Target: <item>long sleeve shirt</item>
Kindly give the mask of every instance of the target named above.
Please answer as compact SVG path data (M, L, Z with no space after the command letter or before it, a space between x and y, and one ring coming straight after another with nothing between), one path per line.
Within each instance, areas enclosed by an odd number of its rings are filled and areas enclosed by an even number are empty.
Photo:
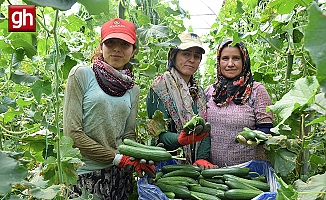
M79 148L84 165L78 168L79 174L91 172L111 166L116 153L118 154L117 147L122 144L123 139L127 138L135 140L135 129L139 95L140 91L138 86L135 86L120 97L108 95L99 86L93 71L90 66L75 66L70 72L66 86L64 101L63 122L64 130L64 134L70 136L74 142L74 147Z

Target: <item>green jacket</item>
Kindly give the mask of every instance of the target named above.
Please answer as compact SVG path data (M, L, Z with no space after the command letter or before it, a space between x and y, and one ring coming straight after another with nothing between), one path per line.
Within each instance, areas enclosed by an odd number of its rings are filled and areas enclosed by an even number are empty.
M164 147L169 151L174 150L182 146L179 144L178 139L179 133L176 132L175 125L173 120L171 120L168 126L168 131L160 134L159 137L158 142L160 143L164 143ZM159 110L164 114L164 118L167 119L171 118L169 114L167 112L162 101L158 97L158 95L151 88L146 101L148 116L151 119L154 114L155 110ZM196 148L191 148L193 152L192 153L193 157L192 160L195 161L199 159L204 159L209 161L210 157L210 147L211 145L210 140L210 136L205 137L200 143L200 145L198 148L196 158L194 158L195 153L193 149L195 149ZM194 113L197 114L198 112L196 104L192 105Z

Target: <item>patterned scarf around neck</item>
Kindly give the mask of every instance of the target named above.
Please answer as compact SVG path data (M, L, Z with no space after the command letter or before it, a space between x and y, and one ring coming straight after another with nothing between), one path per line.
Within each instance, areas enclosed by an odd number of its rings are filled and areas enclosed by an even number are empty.
M220 45L218 49L217 58L218 63L217 66L217 79L213 85L214 89L212 96L217 106L221 107L227 105L232 101L237 105L246 103L250 97L252 90L253 82L254 82L250 68L250 58L247 50L243 42L236 43L236 45L240 50L241 55L243 62L243 67L240 75L232 79L228 79L223 76L221 72L219 60L221 55L223 48L231 44L233 40L228 39L223 41Z
M135 85L134 78L131 73L129 69L121 70L122 71L117 70L100 59L98 57L94 62L92 68L95 74L98 83L102 90L108 95L121 97L125 94L127 90L131 89Z
M192 108L192 104L196 102L198 113L198 115L204 118L206 115L206 100L204 92L198 88L196 90L196 95L191 94L189 87L180 75L178 71L171 67L171 70L166 72L155 80L151 86L154 91L162 101L165 108L174 122L175 123L177 132L178 132L182 129L184 124L186 123L193 117L194 113ZM186 159L185 163L192 163L190 144L182 147L183 148ZM197 150L198 146L196 144L195 155L197 155ZM193 85L190 87L200 87L197 85ZM190 82L196 83L196 81L194 80Z

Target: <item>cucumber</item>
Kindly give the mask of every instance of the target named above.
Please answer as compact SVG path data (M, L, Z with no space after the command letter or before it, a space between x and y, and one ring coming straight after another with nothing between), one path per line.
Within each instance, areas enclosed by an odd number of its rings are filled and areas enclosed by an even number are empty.
M211 195L204 193L194 191L190 191L192 197L195 197L196 199L203 200L203 199L206 200L219 200L221 199L216 196Z
M156 182L162 182L177 181L184 181L189 183L190 184L198 184L198 183L195 179L188 177L179 176L176 176L172 177L161 178Z
M130 139L124 139L123 141L125 145L133 146L135 147L139 147L147 149L158 150L166 151L166 149L162 147L154 146L145 145L137 142Z
M157 150L152 150L139 147L137 147L126 145L121 145L118 147L118 151L123 154L126 155L131 156L135 158L142 159L157 161L159 162L171 160L172 156L169 152L165 151Z
M188 164L172 164L170 165L166 165L161 168L163 172L167 173L170 172L181 169L187 169L192 170L193 169L200 172L203 170L200 167Z
M209 178L221 176L221 177L225 174L230 174L241 177L246 176L249 174L250 170L250 168L244 167L245 168L235 167L231 167L227 168L220 168L210 169L206 169L201 172L201 175L206 178Z
M225 191L224 190L220 190L208 187L206 187L199 185L190 185L189 188L190 192L192 191L199 192L212 195L215 196L216 196L223 199L224 197L225 199L224 195Z
M256 138L256 133L251 130L247 130L249 131L243 131L237 134L240 135L241 135L247 139L245 140L255 140Z
M253 130L254 133L255 131L256 137L257 139L265 141L269 139L268 138L267 136L264 132L257 130Z
M185 198L190 198L191 196L190 192L186 186L176 185L171 185L163 183L158 183L158 181L155 185L161 189L163 193L164 192L173 192L175 195L175 197L184 199Z
M223 179L221 178L205 178L201 176L199 177L198 178L198 179L202 179L212 182L220 184L224 184L225 183Z
M190 182L179 180L172 181L168 180L168 181L164 179L156 181L156 183L161 183L173 185L180 185L184 186L189 187L190 184L188 183Z
M200 172L199 172L194 169L188 170L190 169L180 169L178 170L174 170L176 171L169 172L163 175L162 178L169 177L179 176L183 176L192 178L196 179L200 176Z
M234 199L249 200L257 196L263 192L258 190L253 190L237 189L230 189L224 193L225 197L232 200Z
M229 180L225 181L225 184L229 186L229 188L234 189L241 189L254 190L258 190L262 192L264 191L262 191L257 188L246 183L241 182L236 180L237 179L227 179Z
M245 183L254 187L265 192L269 192L270 191L270 187L267 183L255 180L251 180L243 178L228 174L224 174L226 175L223 175L223 179L226 180L227 180L231 178L231 179L235 179L239 181L240 182Z
M172 192L162 192L170 199L174 199L175 198L175 194Z
M215 189L227 191L229 188L228 186L224 184L220 184L211 182L204 179L200 179L199 182L201 186L213 188Z

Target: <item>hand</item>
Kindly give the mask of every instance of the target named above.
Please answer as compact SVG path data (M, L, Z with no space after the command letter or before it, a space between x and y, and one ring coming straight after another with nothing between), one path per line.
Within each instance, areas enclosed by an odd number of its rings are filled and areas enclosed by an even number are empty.
M189 134L189 133L182 130L180 133L180 135L178 137L178 141L182 146L195 143L202 140L207 136L209 135L209 132L204 133L200 134L196 133L196 132L193 134Z
M131 161L130 156L128 156L120 154L116 154L116 155L113 162L116 165L121 168L123 168L129 171L135 171L139 177L143 177L143 172L145 172L149 177L154 178L155 178L155 168L154 166L150 166L147 164L140 164L138 160L132 160Z
M192 165L197 166L203 169L216 168L219 166L215 165L214 165L208 161L204 159L199 159Z

